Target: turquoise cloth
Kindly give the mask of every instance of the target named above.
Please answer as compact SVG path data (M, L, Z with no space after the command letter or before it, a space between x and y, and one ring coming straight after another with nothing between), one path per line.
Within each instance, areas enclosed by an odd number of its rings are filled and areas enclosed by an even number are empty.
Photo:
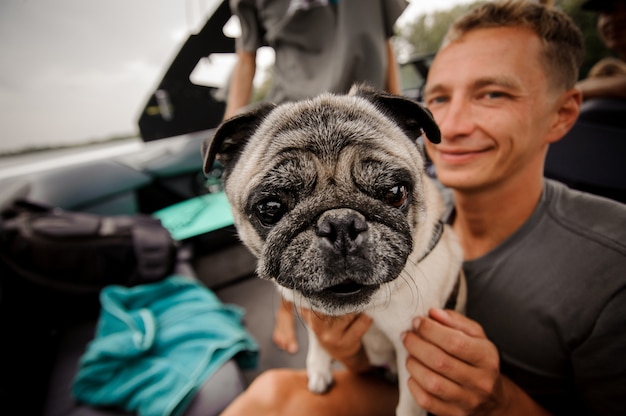
M235 356L243 368L252 368L257 365L258 345L242 325L243 310L235 306L222 304L215 294L198 282L187 277L173 276L159 282L134 287L108 286L101 291L102 309L95 337L81 358L79 370L73 384L73 393L79 401L93 405L116 406L141 415L180 415L204 381L226 361Z
M167 207L151 214L160 220L163 226L169 231L173 238L180 241L192 237L213 231L234 224L231 207L223 191L192 198Z

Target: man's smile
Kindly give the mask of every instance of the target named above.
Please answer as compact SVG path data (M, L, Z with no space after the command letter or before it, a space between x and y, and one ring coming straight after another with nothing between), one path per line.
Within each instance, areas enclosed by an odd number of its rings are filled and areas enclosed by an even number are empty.
M441 161L445 163L452 164L460 164L469 162L487 152L493 148L489 148L471 149L445 149L437 148L437 152Z

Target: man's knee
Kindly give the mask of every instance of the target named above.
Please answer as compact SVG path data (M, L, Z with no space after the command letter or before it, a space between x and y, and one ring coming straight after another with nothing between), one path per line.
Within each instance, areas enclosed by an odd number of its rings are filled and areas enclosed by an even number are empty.
M281 409L289 407L289 401L296 399L299 391L306 392L306 373L287 369L271 369L261 374L251 383L246 392L251 398L262 406L269 409Z

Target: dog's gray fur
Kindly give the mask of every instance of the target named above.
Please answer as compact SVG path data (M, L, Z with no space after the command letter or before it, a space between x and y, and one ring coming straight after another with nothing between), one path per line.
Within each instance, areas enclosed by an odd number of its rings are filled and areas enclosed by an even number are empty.
M448 225L435 247L430 246L443 211L443 204L436 186L426 175L417 139L424 132L430 141L439 142L439 131L429 112L413 101L357 85L346 95L323 94L313 99L278 106L267 104L225 121L203 148L205 172L211 171L215 158L224 165L224 185L241 239L258 258L257 274L276 283L282 295L295 303L331 315L364 312L373 317L374 324L363 341L372 365L387 365L399 374L400 400L397 415L421 413L407 389L406 353L401 342L401 334L410 329L412 317L426 314L430 307L443 307L461 277L462 251ZM310 391L322 393L332 385L331 360L309 330L309 352L307 358ZM465 286L463 278L456 308L463 309L465 300Z

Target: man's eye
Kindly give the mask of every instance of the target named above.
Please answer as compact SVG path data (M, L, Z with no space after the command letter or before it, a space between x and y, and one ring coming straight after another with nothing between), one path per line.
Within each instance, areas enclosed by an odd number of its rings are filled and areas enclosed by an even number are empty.
M408 188L404 185L396 185L387 190L383 198L383 202L395 208L402 208L405 204L408 198Z
M503 92L497 91L492 91L485 93L484 96L489 99L492 99L505 98L509 96L509 94Z
M425 101L426 106L430 106L440 104L446 103L449 100L447 96L433 96L431 97L427 97Z
M284 215L287 211L286 205L277 199L266 199L259 202L256 206L256 214L259 219L264 225L269 226L276 224Z

